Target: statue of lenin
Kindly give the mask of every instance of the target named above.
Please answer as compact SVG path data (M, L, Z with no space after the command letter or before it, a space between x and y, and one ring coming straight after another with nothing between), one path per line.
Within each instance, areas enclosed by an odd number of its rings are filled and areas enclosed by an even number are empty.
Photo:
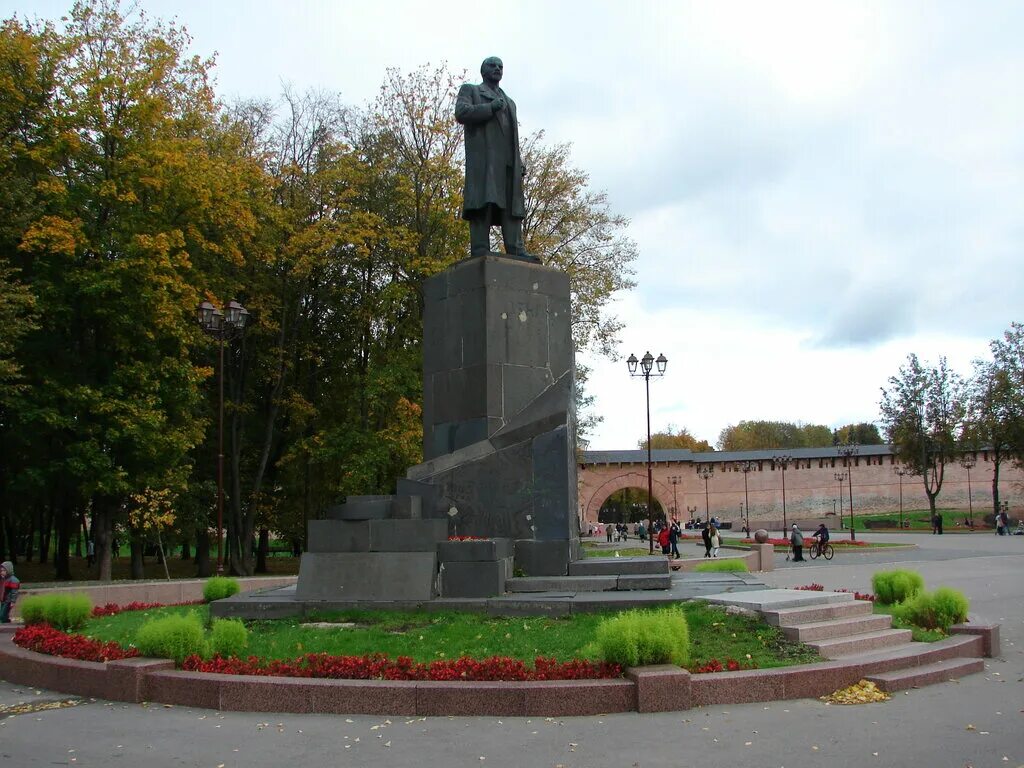
M526 252L522 235L522 224L525 213L523 186L524 168L520 152L515 104L499 86L503 71L503 63L498 57L488 57L481 65L482 84L464 84L459 91L455 108L455 119L464 126L466 166L463 209L462 217L469 221L471 252L472 257L489 253L489 236L491 226L501 226L505 250L508 256L538 262L537 258Z

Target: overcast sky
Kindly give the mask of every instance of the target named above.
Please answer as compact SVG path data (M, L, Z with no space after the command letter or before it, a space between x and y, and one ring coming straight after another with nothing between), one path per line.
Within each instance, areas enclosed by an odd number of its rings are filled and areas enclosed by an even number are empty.
M592 449L632 448L645 433L643 382L629 379L624 359L648 351L670 359L666 376L651 386L652 428L683 427L714 444L721 429L743 418L839 424L877 420L879 392L911 351L930 361L944 354L962 374L1021 313L1024 224L1024 44L1024 3L910 2L599 2L536 2L496 3L270 0L142 1L150 16L179 19L193 34L195 53L217 55L217 90L224 98L277 96L282 85L339 92L348 104L372 100L389 66L405 70L442 61L476 79L480 60L494 54L505 61L504 89L515 99L524 133L544 129L550 141L572 141L574 163L589 173L593 188L607 190L613 209L632 218L628 234L640 245L636 289L618 299L614 310L625 323L618 360L585 358L594 369L589 389L605 421L592 437ZM27 12L56 19L70 8L70 1L0 2L4 17Z

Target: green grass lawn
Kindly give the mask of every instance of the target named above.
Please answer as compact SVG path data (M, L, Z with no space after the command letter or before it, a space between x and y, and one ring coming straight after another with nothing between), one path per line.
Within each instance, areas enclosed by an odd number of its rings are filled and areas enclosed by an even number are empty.
M887 530L898 531L900 516L898 511L884 513L854 514L854 527L858 530ZM904 522L909 524L909 528L903 529L914 532L931 531L931 514L928 509L904 510L903 517ZM969 516L966 511L958 509L939 509L938 512L942 515L944 524L943 528L944 532L964 531L963 520ZM882 521L891 521L891 526L884 529L880 528L868 529L866 521ZM976 529L982 525L982 519L984 514L991 511L987 510L975 510L974 520ZM991 528L983 529L991 533ZM958 521L961 525L957 526Z
M565 618L527 617L508 618L459 613L343 611L300 621L296 619L250 622L249 653L262 658L289 660L306 653L319 652L343 655L383 653L392 658L408 656L419 662L465 657L484 658L495 655L509 656L531 662L537 655L565 661L577 658L590 658L594 652L591 646L598 623L609 614L579 614ZM691 660L696 667L715 657L724 663L729 658L763 668L813 662L821 659L808 647L788 642L778 630L750 617L726 614L724 610L695 601L682 604L690 628ZM205 621L209 614L206 606L155 609L90 620L80 632L94 638L129 645L141 624L157 616L194 611ZM356 627L323 629L301 626L305 621L353 622Z

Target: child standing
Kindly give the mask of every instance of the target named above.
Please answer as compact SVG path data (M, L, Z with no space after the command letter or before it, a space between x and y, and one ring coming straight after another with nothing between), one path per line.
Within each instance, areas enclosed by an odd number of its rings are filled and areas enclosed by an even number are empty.
M0 566L0 623L10 623L10 614L20 588L20 581L14 574L14 569L11 561L4 561Z

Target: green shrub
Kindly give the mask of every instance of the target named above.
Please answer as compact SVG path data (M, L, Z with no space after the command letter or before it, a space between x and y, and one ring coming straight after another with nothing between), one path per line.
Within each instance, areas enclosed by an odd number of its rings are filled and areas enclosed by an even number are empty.
M209 602L229 597L240 592L240 587L238 581L230 577L215 576L207 580L203 590L204 599Z
M891 605L904 602L923 591L924 587L923 577L915 571L897 569L890 571L883 571L875 573L872 578L873 589L877 600L882 604Z
M25 598L19 605L21 615L26 624L30 624L46 622L55 628L66 631L80 628L91 615L93 606L89 596L80 593L72 594L50 594L32 595Z
M209 655L203 628L201 621L193 612L183 615L171 615L149 621L138 630L135 639L135 645L143 656L173 659L179 666L186 657L195 654L205 657Z
M212 653L226 658L243 656L248 647L248 631L242 621L235 619L217 620L213 622L210 644Z
M905 621L922 628L948 630L951 625L966 620L969 606L969 602L962 592L948 587L941 587L933 593L920 592L897 607L894 614Z
M699 564L693 569L697 572L748 572L748 566L744 560L735 558L717 560L713 559Z
M632 610L602 621L597 627L595 641L603 660L625 666L633 666L668 663L683 666L689 662L689 633L686 619L681 610L675 607L655 610Z

